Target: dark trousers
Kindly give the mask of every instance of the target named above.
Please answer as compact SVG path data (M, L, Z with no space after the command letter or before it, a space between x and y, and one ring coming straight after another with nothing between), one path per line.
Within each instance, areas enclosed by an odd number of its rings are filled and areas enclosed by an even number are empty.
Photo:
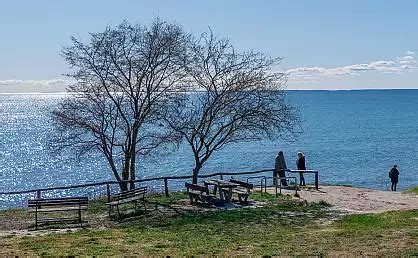
M300 172L299 173L300 178L299 185L301 186L305 186L305 182L304 173Z
M285 176L285 171L283 170L275 170L273 173L273 185L277 185L278 181L277 183L277 177L285 177L286 175ZM284 179L281 179L281 185L284 186L288 186L286 179L282 178Z
M396 191L397 184L398 182L394 180L392 180L391 183L392 183L391 187L391 191Z
M281 179L281 185L284 186L288 186L287 181L284 177L286 177L285 171L283 170L281 170L278 172L279 176L279 177L283 177L283 179Z
M277 183L278 172L279 174L278 170L274 170L273 173L273 185L277 185L278 181Z

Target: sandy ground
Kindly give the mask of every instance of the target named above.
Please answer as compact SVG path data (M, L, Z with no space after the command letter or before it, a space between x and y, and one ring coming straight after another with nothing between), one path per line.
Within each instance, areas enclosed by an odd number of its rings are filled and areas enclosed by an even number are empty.
M310 202L317 202L322 200L333 205L337 209L349 213L377 213L396 210L407 210L418 209L418 196L416 195L397 192L373 190L364 188L359 188L343 186L321 186L319 190L309 188L299 191L300 198ZM285 189L284 194L294 194L294 191L286 190ZM274 193L274 188L267 188L268 192Z

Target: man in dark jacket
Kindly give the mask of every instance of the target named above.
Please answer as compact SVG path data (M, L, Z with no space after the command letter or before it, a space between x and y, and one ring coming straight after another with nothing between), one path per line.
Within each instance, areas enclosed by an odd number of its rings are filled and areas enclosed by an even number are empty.
M392 191L396 191L397 184L398 182L399 172L397 168L397 165L394 165L392 169L391 169L389 173L389 177L391 180L392 186L391 184L391 189Z
M283 152L281 151L280 151L277 156L275 160L275 169L273 173L273 184L276 185L277 185L277 177L282 177L281 181L281 185L284 186L288 186L286 179L284 177L286 176L285 172L287 169L287 168Z

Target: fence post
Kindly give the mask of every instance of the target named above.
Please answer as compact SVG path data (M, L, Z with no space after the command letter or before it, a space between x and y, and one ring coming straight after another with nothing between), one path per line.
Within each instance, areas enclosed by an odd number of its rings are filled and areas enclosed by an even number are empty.
M109 203L111 200L111 196L110 185L108 182L106 185L107 195L107 199Z
M166 197L169 197L168 183L168 179L166 178L164 178L164 182L165 194Z
M224 174L220 173L220 179L223 180L223 175Z
M36 191L37 197L37 199L41 199L41 191L39 190Z
M319 190L319 182L317 181L319 181L318 177L319 179L318 172L317 170L315 173L315 186L316 190Z

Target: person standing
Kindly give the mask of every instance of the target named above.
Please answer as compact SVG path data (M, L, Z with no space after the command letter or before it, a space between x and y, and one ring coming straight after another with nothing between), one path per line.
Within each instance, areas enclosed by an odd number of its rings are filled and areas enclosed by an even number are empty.
M394 165L391 169L389 173L389 177L391 180L391 191L396 191L397 183L398 183L399 171L397 168L397 165Z
M275 168L273 174L273 184L276 185L277 185L277 176L281 177L285 177L285 171L287 168L284 156L283 151L279 151L279 152L275 160ZM283 186L287 186L287 182L285 178L284 178L282 179L281 180L281 185Z
M305 159L305 157L303 153L302 152L298 152L297 155L298 155L297 164L297 169L300 170L306 170ZM303 172L299 172L300 179L299 184L301 186L305 186L305 181L304 174Z

